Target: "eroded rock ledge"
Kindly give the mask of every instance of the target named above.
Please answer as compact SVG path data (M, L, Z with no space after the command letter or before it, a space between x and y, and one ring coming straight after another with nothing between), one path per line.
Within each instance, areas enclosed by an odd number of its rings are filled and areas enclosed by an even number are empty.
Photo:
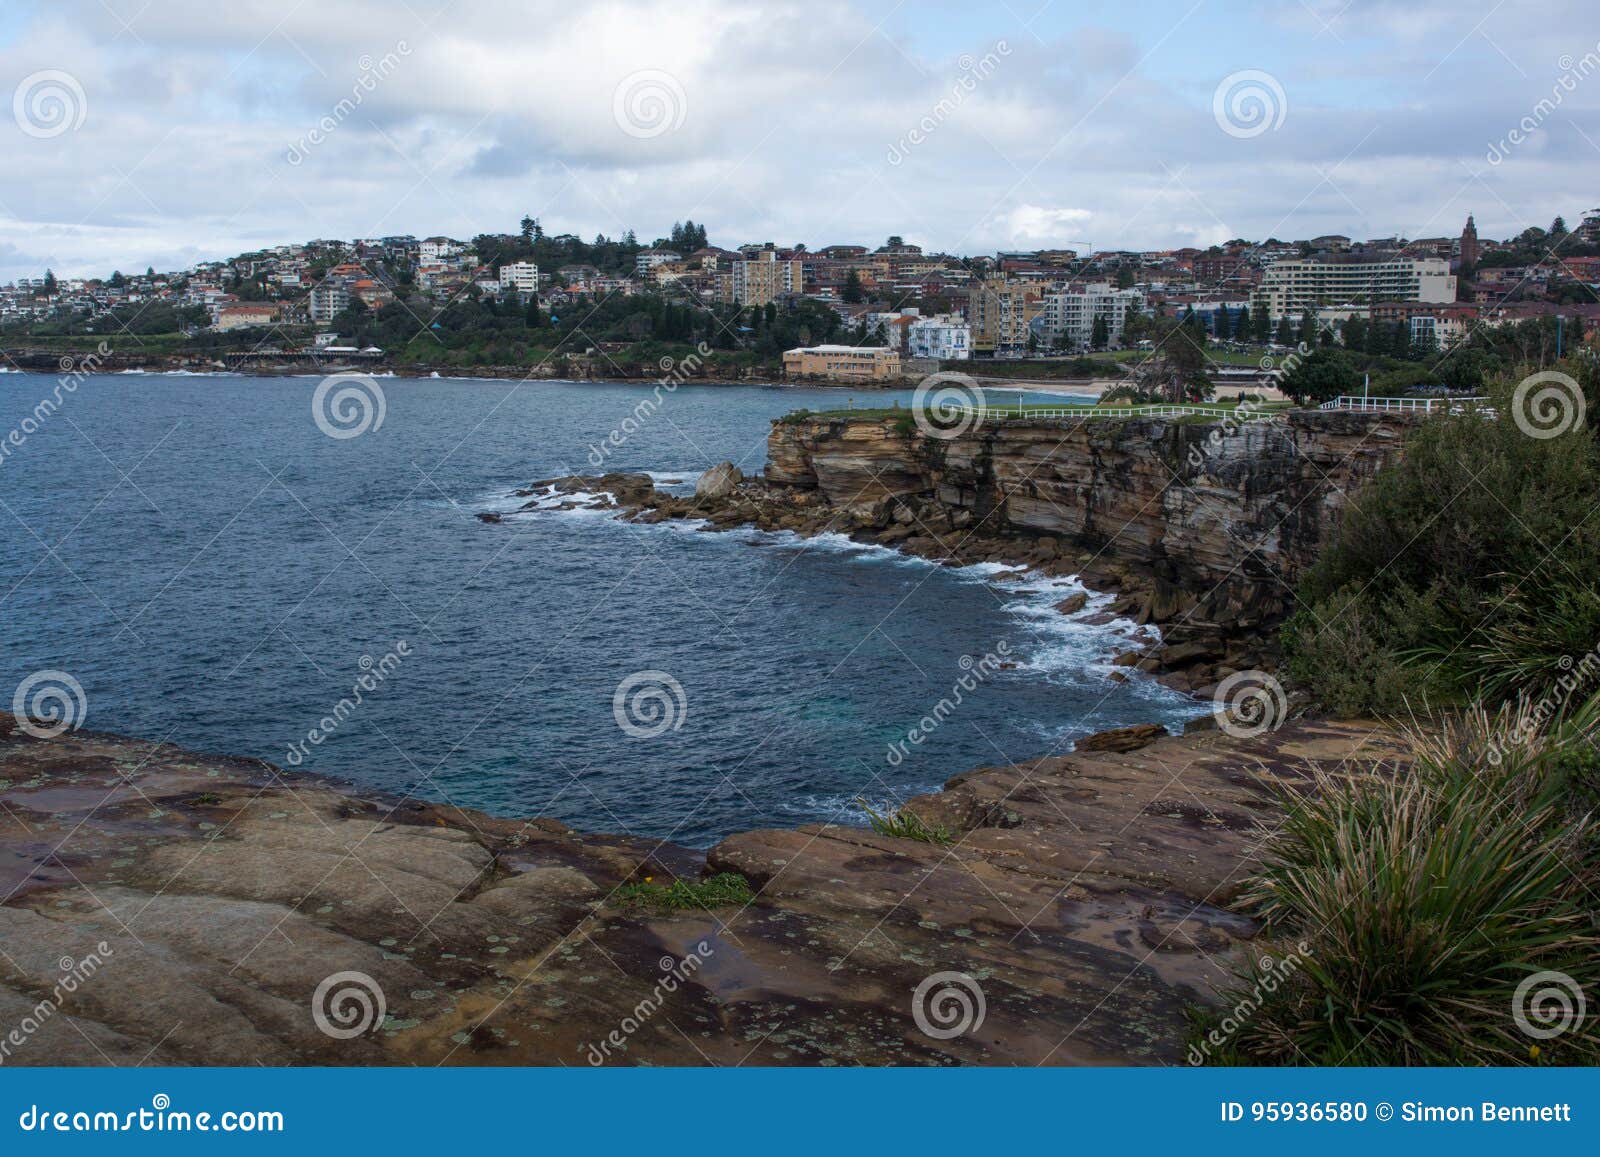
M1227 906L1249 864L1257 824L1277 814L1269 785L1305 786L1310 765L1358 773L1399 750L1391 733L1367 724L1295 722L1259 739L1237 740L1215 730L967 773L909 806L957 836L949 847L826 825L738 834L701 855L639 838L581 835L550 819L508 820L424 802L356 794L263 764L82 731L47 740L0 734L0 1023L7 1064L587 1064L729 1064L1176 1063L1182 1060L1186 1003L1203 1001L1257 930ZM742 872L758 892L750 906L652 916L619 905L618 886L708 871ZM312 994L327 976L361 971L382 986L388 1016L374 1031L342 1041L322 1033L312 1019ZM965 972L982 990L987 1010L981 1026L943 1041L921 1032L912 1013L912 990L937 971ZM674 992L661 993L662 968L698 950L704 961ZM96 973L62 996L63 968L100 954ZM623 1046L592 1053L632 1017Z

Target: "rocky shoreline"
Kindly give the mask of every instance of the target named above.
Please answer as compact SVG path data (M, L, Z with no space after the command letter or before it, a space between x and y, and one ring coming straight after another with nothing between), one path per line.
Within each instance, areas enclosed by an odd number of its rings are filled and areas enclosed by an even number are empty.
M1297 721L1255 738L1134 728L1081 742L1075 754L965 773L908 806L949 833L945 844L822 825L734 834L704 854L637 837L580 834L551 819L509 820L414 799L358 793L253 760L199 755L164 744L79 731L43 740L9 728L0 737L0 1024L8 1029L3 1064L678 1064L1177 1064L1184 1060L1188 1007L1208 1003L1229 971L1273 952L1248 918L1228 908L1283 791L1306 790L1315 774L1366 775L1403 750L1379 725ZM632 896L717 872L743 875L752 893L735 904L641 905ZM953 983L968 1003L940 1003L935 988Z
M703 474L693 496L677 495L657 485L649 474L623 472L550 478L513 491L512 496L528 500L523 510L557 510L600 506L615 509L624 520L644 524L680 521L700 522L708 533L747 528L770 532L790 532L804 539L832 533L951 566L996 563L1056 578L1076 578L1092 593L1114 593L1116 601L1080 620L1094 626L1125 618L1140 626L1154 624L1162 629L1162 641L1149 647L1124 651L1115 656L1114 664L1154 675L1164 686L1206 697L1220 680L1240 670L1273 671L1280 658L1269 620L1235 619L1238 629L1226 641L1204 623L1191 625L1185 618L1198 604L1152 574L1090 548L1065 543L1050 535L1019 536L986 529L930 503L910 497L847 508L836 507L822 494L743 475L733 464L724 462ZM1073 594L1055 607L1062 614L1081 615L1090 595ZM484 512L479 519L499 523L503 514Z

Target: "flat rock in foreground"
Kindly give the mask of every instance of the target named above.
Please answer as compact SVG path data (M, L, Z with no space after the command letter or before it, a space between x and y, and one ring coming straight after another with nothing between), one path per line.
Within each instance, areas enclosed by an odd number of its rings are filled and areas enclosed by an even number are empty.
M1401 752L1393 733L1369 724L1297 722L1248 742L1214 731L1158 739L1131 752L1094 751L964 774L911 808L955 837L945 846L830 825L739 833L709 852L709 869L745 874L757 896L750 905L654 915L625 908L613 893L626 883L698 876L700 854L637 837L580 835L552 820L507 820L419 801L360 796L262 764L97 734L0 738L0 1024L20 1027L5 1042L4 1064L732 1064L1173 1063L1182 1059L1186 1004L1206 1001L1256 929L1228 908L1261 830L1277 814L1264 783L1304 786L1309 763L1358 771ZM380 994L386 1015L359 1035L332 1035L367 1022ZM913 992L938 973L960 974L926 986L918 1016Z

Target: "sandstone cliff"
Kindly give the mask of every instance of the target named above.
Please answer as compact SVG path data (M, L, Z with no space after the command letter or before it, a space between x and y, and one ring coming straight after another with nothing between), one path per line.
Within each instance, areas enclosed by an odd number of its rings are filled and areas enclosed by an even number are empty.
M1268 626L1293 608L1293 584L1330 536L1352 494L1401 449L1412 423L1406 417L1342 412L1298 411L1251 423L1182 419L1080 420L1043 419L994 421L952 438L924 437L907 419L802 417L775 422L769 438L768 482L800 491L820 493L831 508L866 513L910 506L919 517L946 518L958 533L1056 540L1089 552L1082 572L1091 583L1139 586L1145 614L1157 623L1181 619L1185 631L1235 634Z

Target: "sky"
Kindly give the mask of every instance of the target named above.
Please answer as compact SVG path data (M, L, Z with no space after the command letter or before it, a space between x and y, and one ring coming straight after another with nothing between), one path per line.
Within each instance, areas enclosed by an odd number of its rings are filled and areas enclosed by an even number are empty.
M303 239L514 231L526 213L552 233L660 236L685 217L708 225L711 244L880 244L892 233L932 250L966 254L1028 248L1164 248L1247 239L1456 235L1470 211L1483 237L1501 237L1600 205L1600 11L1591 0L1551 0L1534 10L1505 0L1069 3L840 2L400 0L8 0L0 6L0 96L11 94L11 116L0 116L0 280L176 267Z

